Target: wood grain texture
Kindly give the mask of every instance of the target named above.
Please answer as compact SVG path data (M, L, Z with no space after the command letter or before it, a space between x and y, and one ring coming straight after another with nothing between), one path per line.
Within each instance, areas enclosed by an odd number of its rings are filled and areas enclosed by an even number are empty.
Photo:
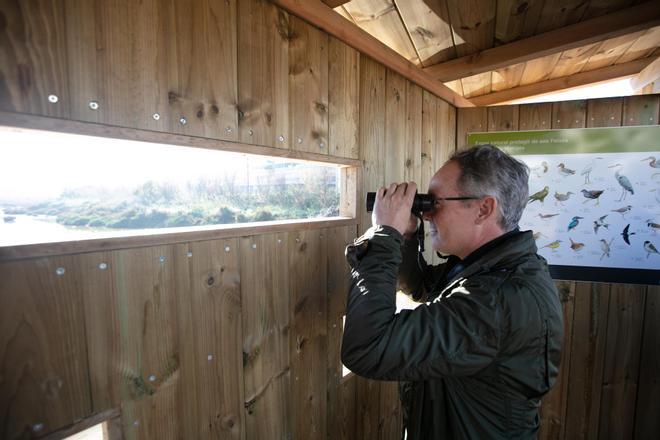
M83 270L77 257L58 257L51 259L36 259L26 263L20 262L0 264L0 297L3 303L0 312L0 437L8 439L31 438L66 426L75 420L92 414L92 405L88 371L86 363L87 349L84 339L85 321L81 283Z
M328 154L334 156L347 157L355 159L359 158L359 150L358 139L359 127L360 53L334 37L329 37L328 108Z
M386 75L385 128L384 163L385 163L383 179L387 188L393 182L400 183L404 180L405 160L405 150L411 147L406 138L407 102L408 95L407 90L408 84L407 80L400 75L388 70Z
M635 96L625 97L623 100L623 125L629 126L648 125L654 125L658 124L660 107L660 95L642 95L640 96Z
M622 125L622 112L623 98L605 98L607 99L591 100L587 101L587 127L617 127Z
M543 103L539 104L535 104L519 105L519 126L520 130L546 130L551 127L552 115L552 103Z
M518 131L519 117L519 107L515 106L503 106L499 107L488 107L488 132L505 131Z
M467 136L469 133L480 132L486 132L488 129L488 110L484 107L479 108L469 109L461 109L458 111L457 132L456 140L457 148L460 149L467 145Z
M328 154L328 35L297 17L290 17L289 62L289 81L290 123L292 140L291 148L298 150L315 152L323 154Z
M634 423L635 402L637 394L642 331L646 292L646 286L618 285L613 285L611 291L605 357L603 361L603 371L599 433L599 437L624 438L631 438L634 432Z
M357 25L414 64L419 66L420 62L418 55L396 7L393 2L385 0L353 0L349 3L344 5L344 9L348 12Z
M239 138L242 142L284 148L290 147L288 56L288 49L291 32L288 14L264 0L248 0L238 2L237 34L238 48L238 111Z
M566 438L598 438L598 423L600 414L601 388L603 373L603 363L606 347L606 340L610 294L610 284L578 282L576 286L573 328L572 345L563 349L572 351L569 374L569 381L565 427Z
M367 57L361 56L360 61L360 104L359 143L361 150L360 158L363 162L363 187L365 192L372 191L377 191L379 187L385 185L385 152L384 148L385 140L385 112L386 92L385 88L386 68ZM359 205L360 235L371 225L371 214L366 212L365 208Z
M67 66L64 0L33 0L29 1L7 0L0 3L0 17L3 23L0 33L0 109L25 113L63 117L69 117L71 103L69 94L68 71ZM49 101L49 94L59 99L54 103Z
M380 440L380 404L381 400L380 395L380 382L355 376L356 385L357 405L357 433L356 438L367 440Z
M345 260L345 247L357 237L357 228L353 226L326 229L327 239L327 302L328 314L327 325L328 343L327 360L328 382L328 411L327 428L328 438L349 440L355 438L356 423L360 422L356 418L357 411L354 378L343 380L343 370L340 356L343 324L343 318L345 314L350 275L349 267Z
M167 98L170 120L170 131L214 138L238 140L236 107L237 99L237 2L233 0L220 2L209 0L196 1L186 0L177 0L168 6L166 2L159 2L164 5L162 13L170 26L174 26L175 32L166 32L162 46L167 54ZM179 119L183 116L187 119L187 124L181 124Z
M290 395L290 384L291 380L289 355L290 339L288 246L289 238L287 233L280 233L241 238L240 243L241 298L243 330L243 362L245 390L246 439L275 438L286 438L292 435L291 421L293 405Z
M414 181L418 186L420 192L426 190L421 181L421 163L422 159L421 155L422 143L422 100L423 90L415 84L408 82L407 91L405 135L404 164L404 170L403 181Z
M293 413L292 418L293 434L294 438L312 439L327 439L327 355L328 345L327 322L327 237L323 230L300 231L289 236L290 300L290 317L291 321L290 350Z
M660 288L656 286L648 286L643 322L644 326L642 339L639 378L639 384L635 412L635 428L634 437L639 438L660 433L660 420L657 416L659 411L658 404L660 400L660 351L656 348L660 347Z

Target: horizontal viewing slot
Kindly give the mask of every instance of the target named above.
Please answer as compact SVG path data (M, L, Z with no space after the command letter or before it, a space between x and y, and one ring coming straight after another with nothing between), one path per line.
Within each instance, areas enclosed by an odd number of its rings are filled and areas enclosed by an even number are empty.
M182 234L200 237L226 236L229 228L253 232L256 226L272 228L281 224L286 229L302 222L344 221L355 214L346 212L348 206L354 206L352 191L345 186L355 181L355 167L341 165L184 146L0 126L0 253L5 258L13 253L9 247L32 247L27 245L60 243L60 249L67 249L66 243L96 243L104 249L114 248L107 240L153 242L155 236L173 235L166 242L186 241ZM179 142L183 137L172 137Z

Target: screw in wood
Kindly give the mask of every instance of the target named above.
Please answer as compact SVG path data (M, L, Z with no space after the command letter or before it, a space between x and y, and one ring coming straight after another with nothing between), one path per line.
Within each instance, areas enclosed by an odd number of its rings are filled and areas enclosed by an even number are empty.
M193 253L192 255L192 252L188 251L187 253L187 257L189 258L192 257Z
M158 113L154 113L152 116L154 120L158 121L160 118L160 114Z
M58 267L56 270L56 274L59 276L61 276L65 274L65 268L63 267Z
M156 380L156 376L152 374L153 375L150 375L148 379L150 382L154 382Z
M297 143L300 144L302 144L303 140L301 137L298 137L297 139Z
M97 101L91 100L93 101L89 101L88 105L91 110L97 110L99 107L99 103Z
M179 121L182 125L186 125L187 123L187 119L183 116L181 116L179 120Z
M160 263L164 263L166 261L166 257L164 256L160 256L159 259Z
M227 246L224 248L225 252L230 252L230 246Z
M252 136L254 133L252 129L249 129L248 132L249 136Z
M251 247L253 248L251 249L256 249L257 247L256 243L253 243Z
M283 135L279 135L278 137L278 141L280 142L284 142L285 141L285 137Z
M208 361L212 361L213 360L213 356L212 354L208 354L207 359Z
M53 94L52 94L48 96L48 101L51 103L57 103L59 100L58 96Z
M33 425L32 426L31 428L33 432L39 432L43 430L44 426L44 424L42 423L37 423Z
M108 266L107 263L103 262L101 263L100 263L98 267L99 267L100 270L106 270Z

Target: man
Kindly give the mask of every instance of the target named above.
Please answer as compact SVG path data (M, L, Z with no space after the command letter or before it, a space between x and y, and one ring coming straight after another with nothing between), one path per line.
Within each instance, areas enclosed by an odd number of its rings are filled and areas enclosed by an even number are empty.
M401 388L407 439L535 439L539 426L538 409L541 397L552 387L558 373L563 329L561 306L545 260L538 255L531 231L520 232L517 226L528 197L528 171L525 165L492 146L479 146L456 154L433 176L428 191L435 199L434 209L423 214L429 226L434 251L449 256L445 263L431 268L418 253L414 235L418 223L410 213L416 189L415 183L394 184L377 192L370 230L346 249L352 277L342 348L342 362L355 373L373 379L409 381ZM396 311L395 296L398 282L400 288L416 300L427 302L412 310Z

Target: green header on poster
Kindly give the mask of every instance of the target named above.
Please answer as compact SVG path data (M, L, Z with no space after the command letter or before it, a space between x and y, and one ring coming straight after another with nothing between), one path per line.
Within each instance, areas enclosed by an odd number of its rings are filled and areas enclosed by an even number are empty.
M477 133L468 134L468 145L473 146L487 144L493 145L512 155L565 154L607 153L626 152L647 152L658 151L658 145L660 141L660 126L621 127L572 129L540 131L497 132Z

